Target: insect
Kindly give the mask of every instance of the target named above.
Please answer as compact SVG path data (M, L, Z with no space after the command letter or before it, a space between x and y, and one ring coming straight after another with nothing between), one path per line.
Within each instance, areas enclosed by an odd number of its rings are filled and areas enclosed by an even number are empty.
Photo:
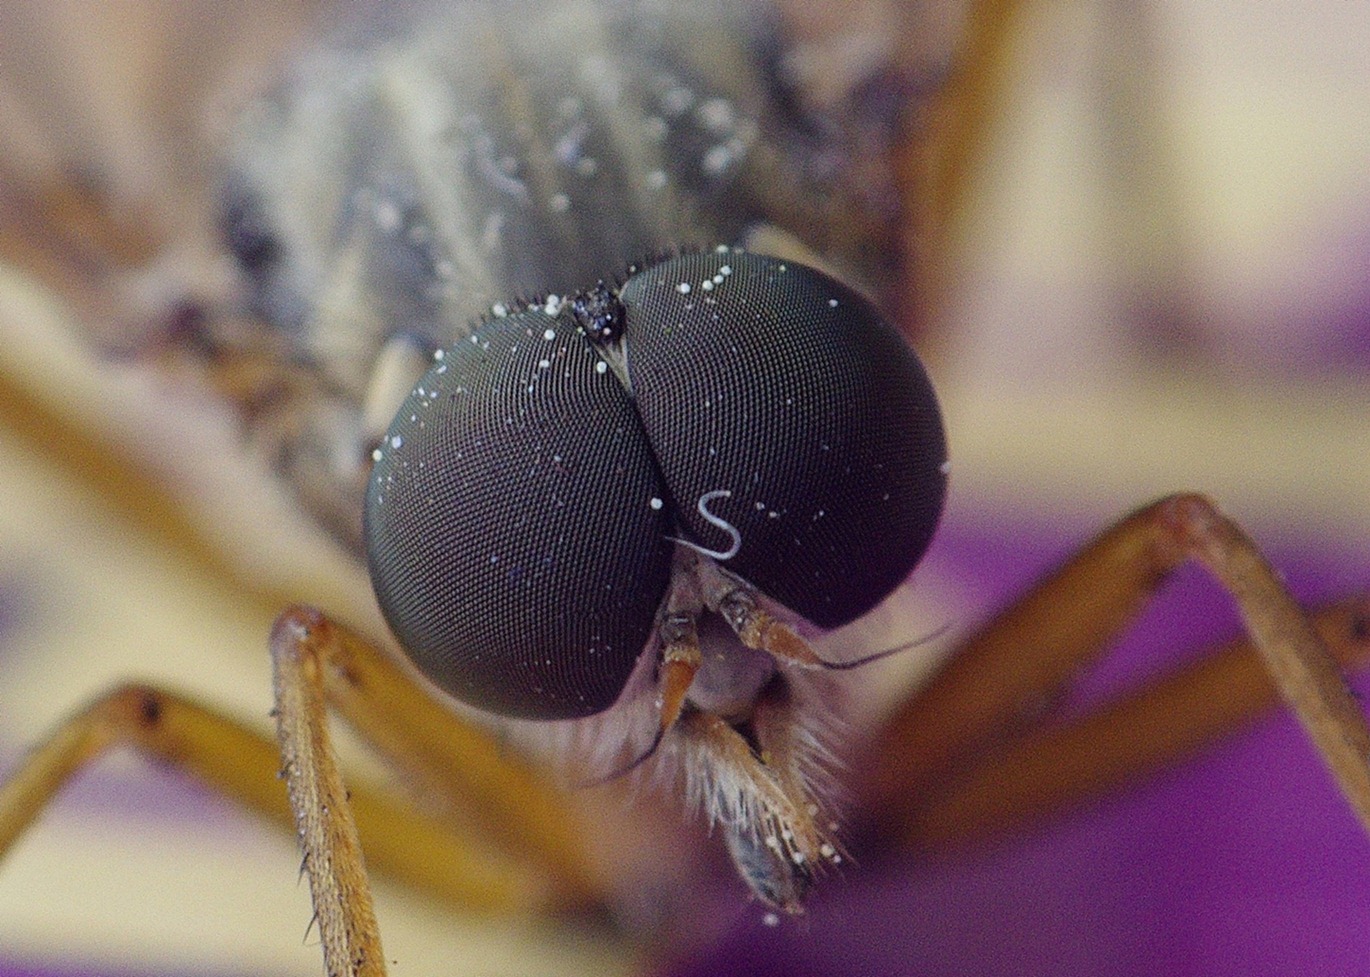
M726 549L723 549L723 545L727 543L726 533L719 542L719 551L726 552ZM706 505L700 510L700 514L703 515L703 512L709 512L716 511ZM703 496L700 497L703 499Z

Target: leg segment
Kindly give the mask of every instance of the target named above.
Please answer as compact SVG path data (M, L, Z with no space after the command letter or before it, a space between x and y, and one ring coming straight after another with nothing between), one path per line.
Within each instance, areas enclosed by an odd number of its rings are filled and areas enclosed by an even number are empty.
M1326 610L1311 624L1248 539L1206 500L1189 495L1166 498L1125 518L966 644L939 674L901 709L862 757L863 808L871 813L870 834L886 843L935 848L993 832L1193 750L1267 708L1279 694L1294 707L1363 820L1370 822L1370 737L1331 657L1349 661L1370 657L1370 601L1359 599ZM1252 637L1069 726L1043 727L1042 712L1073 674L1098 655L1176 566L1192 558L1211 571L1235 598Z

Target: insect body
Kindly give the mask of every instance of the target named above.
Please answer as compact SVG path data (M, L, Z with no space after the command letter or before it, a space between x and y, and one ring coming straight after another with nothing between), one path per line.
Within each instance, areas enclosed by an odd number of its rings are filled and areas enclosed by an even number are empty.
M575 2L548 7L511 1L457 7L432 20L403 17L302 61L275 94L246 115L224 179L222 227L249 284L249 302L320 376L315 403L279 460L338 533L365 549L385 617L422 670L448 693L502 715L546 720L592 716L623 700L621 761L655 747L682 760L685 785L736 837L735 852L770 842L784 857L746 856L744 872L764 897L794 910L803 886L793 867L820 859L814 740L830 709L776 658L822 666L794 629L831 628L863 615L905 578L927 544L942 504L945 453L935 401L921 366L864 296L801 263L725 250L630 265L646 255L719 240L830 258L879 284L895 252L869 245L896 215L878 166L856 179L858 134L808 111L780 75L763 6ZM441 354L382 434L367 418L389 417L421 368L377 384L415 351ZM631 265L621 289L577 290ZM715 641L695 625L709 611L729 622Z
M869 137L807 110L781 77L766 8L749 4L598 3L585 0L553 5L505 0L452 6L436 16L392 14L298 63L274 93L246 113L230 150L222 183L221 224L248 286L248 302L319 375L331 401L314 437L299 438L283 463L294 482L340 486L324 517L360 551L361 478L371 447L363 413L388 420L416 373L397 390L372 396L378 358L400 341L427 353L450 344L495 306L524 296L573 293L647 255L684 247L784 239L837 264L853 279L875 288L887 281L897 252L881 237L897 220L889 174L856 146Z

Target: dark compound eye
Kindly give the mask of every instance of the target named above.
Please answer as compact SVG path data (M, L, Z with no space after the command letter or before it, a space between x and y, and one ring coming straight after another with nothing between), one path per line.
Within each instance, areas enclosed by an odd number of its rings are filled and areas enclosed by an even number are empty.
M590 715L615 702L649 639L670 579L674 536L706 552L761 591L824 628L848 623L875 606L908 575L926 548L941 511L946 482L945 443L934 394L919 361L865 299L821 272L775 259L722 250L673 258L634 273L617 296L592 291L591 319L607 307L619 329L632 397L582 329L586 309L554 316L534 307L491 321L436 362L403 406L378 453L365 510L368 559L381 607L397 637L420 669L446 691L475 705L507 715L549 719Z
M534 718L566 718L599 712L615 701L645 643L669 578L671 526L648 444L621 384L570 321L530 308L491 322L444 354L406 400L380 448L368 492L365 526L369 565L382 610L403 647L428 678L460 699L501 714Z
M723 566L824 629L841 626L867 613L905 579L925 551L940 516L946 484L946 445L934 391L919 361L869 301L831 277L805 266L757 255L722 251L680 256L632 276L620 293L627 312L627 359L636 407L688 538L719 552L731 549L731 539L718 522L728 523L741 539L737 551Z

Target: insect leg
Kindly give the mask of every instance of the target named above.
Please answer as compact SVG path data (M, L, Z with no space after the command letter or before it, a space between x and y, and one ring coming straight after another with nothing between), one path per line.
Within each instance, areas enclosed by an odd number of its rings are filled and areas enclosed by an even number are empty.
M109 691L64 722L45 742L36 747L0 787L0 858L72 777L113 749L128 746L151 758L173 765L240 805L288 829L294 824L288 800L280 784L281 752L271 737L182 695L143 684L126 684ZM353 785L349 796L373 866L453 904L490 912L518 912L535 903L544 890L539 881L504 859L492 858L452 828L370 788Z
M273 628L272 659L306 658L327 702L404 774L415 792L444 814L461 819L505 854L538 868L547 888L546 901L565 908L601 905L606 883L600 878L582 842L583 835L564 795L499 739L468 722L434 698L380 648L313 609L297 606L282 612Z
M860 783L865 809L880 812L880 824L866 826L877 842L933 849L993 833L1198 748L1275 703L1277 691L1293 704L1359 813L1368 810L1370 738L1332 660L1363 660L1370 655L1370 607L1364 597L1326 610L1310 621L1293 601L1273 571L1242 532L1201 496L1183 495L1163 499L1122 520L968 642L930 683L906 703L864 753ZM1177 566L1191 559L1206 567L1235 598L1251 637L1069 726L1042 728L1041 707L1082 667L1098 655ZM1262 669L1252 649L1267 661Z

